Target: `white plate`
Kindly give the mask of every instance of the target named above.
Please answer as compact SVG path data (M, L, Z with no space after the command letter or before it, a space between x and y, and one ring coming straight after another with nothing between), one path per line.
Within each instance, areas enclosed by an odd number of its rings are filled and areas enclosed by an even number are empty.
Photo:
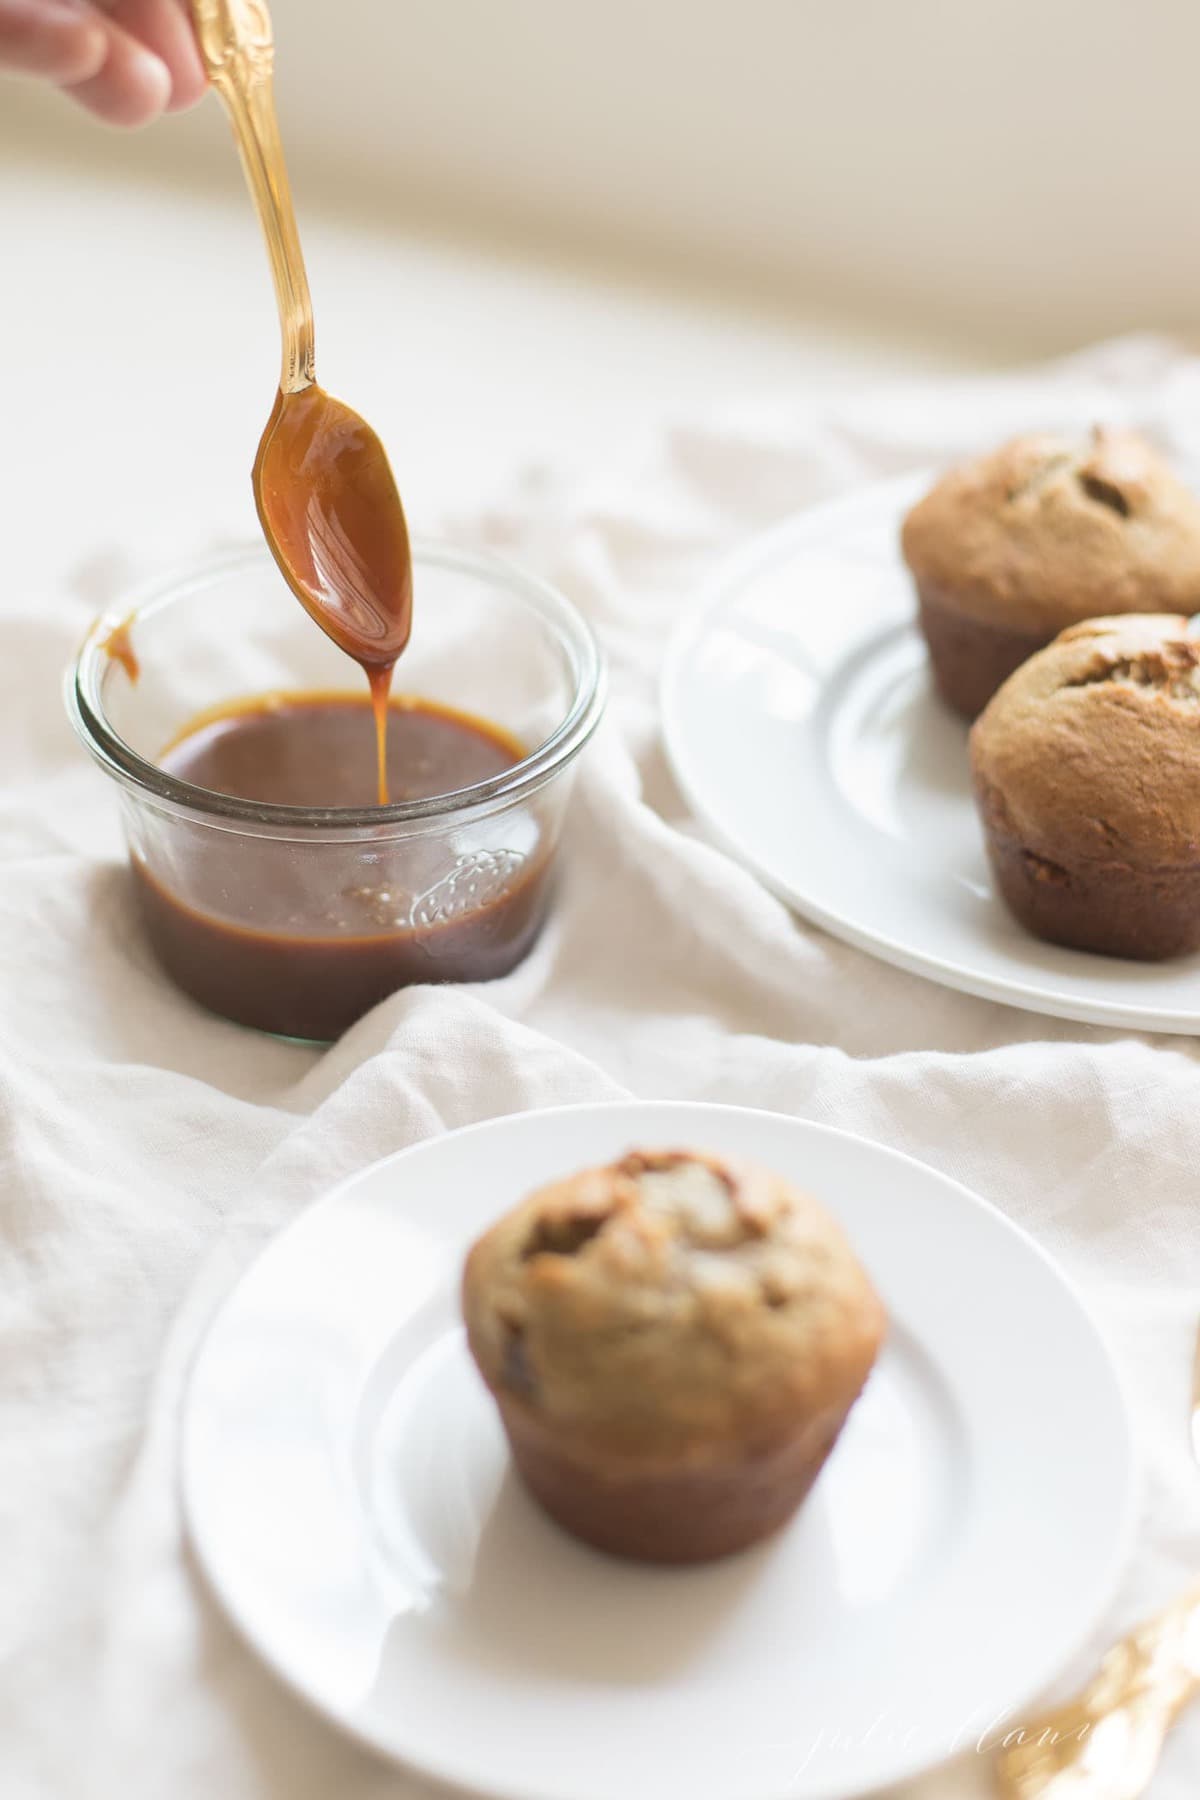
M714 836L796 910L844 939L897 965L963 991L1078 1021L1184 1034L1200 1031L1200 955L1157 965L1103 958L1041 943L1018 927L994 892L969 788L965 725L937 700L929 681L923 645L915 627L912 586L897 549L901 516L929 483L925 478L885 484L798 516L752 543L720 570L671 646L662 684L663 729L669 757L693 809Z
M195 1365L183 1431L183 1479L190 1529L204 1567L236 1623L268 1663L319 1711L390 1758L458 1786L512 1800L824 1800L900 1780L968 1746L1038 1694L1101 1619L1125 1555L1133 1511L1128 1418L1107 1352L1072 1291L1037 1246L990 1207L926 1167L857 1138L774 1115L710 1106L621 1104L520 1115L430 1141L367 1170L307 1213L264 1252L219 1315ZM500 1430L466 1352L456 1313L459 1265L470 1238L536 1183L632 1147L682 1144L756 1157L812 1189L840 1216L881 1291L893 1321L888 1346L830 1464L796 1522L770 1543L723 1563L684 1572L626 1565L578 1546L542 1516L511 1475Z

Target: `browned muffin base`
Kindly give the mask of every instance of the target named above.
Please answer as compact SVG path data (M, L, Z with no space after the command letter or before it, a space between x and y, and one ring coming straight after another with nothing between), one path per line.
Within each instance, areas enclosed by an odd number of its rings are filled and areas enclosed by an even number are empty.
M998 888L1016 920L1033 934L1049 942L1095 953L1154 962L1200 950L1200 867L1170 867L1140 870L1126 864L1094 862L1067 866L1038 855L1009 834L998 831L985 821L985 833L989 859Z
M534 1418L500 1399L500 1409L516 1467L533 1496L562 1528L595 1548L622 1557L663 1564L691 1564L720 1558L748 1547L783 1526L808 1494L836 1443L850 1409L827 1412L769 1452L700 1469L649 1474L581 1465L568 1458Z
M925 584L917 584L919 622L929 653L935 684L944 701L970 721L976 717L996 691L1021 664L1052 640L1053 634L1031 634L972 618L945 601L940 591Z

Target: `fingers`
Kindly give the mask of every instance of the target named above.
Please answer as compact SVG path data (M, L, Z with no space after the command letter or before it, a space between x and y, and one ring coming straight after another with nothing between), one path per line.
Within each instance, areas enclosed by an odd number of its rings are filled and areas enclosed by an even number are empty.
M168 69L171 81L170 111L181 110L195 104L205 93L207 82L185 0L99 0L118 26L157 55Z
M97 14L108 36L108 50L103 66L84 81L68 84L75 99L111 124L143 126L168 110L178 110L192 105L204 94L207 83L191 24L182 0L98 0L104 11Z
M0 0L0 68L38 75L64 86L92 79L104 65L109 52L108 27L91 7L76 0Z
M143 126L158 118L167 108L172 98L172 78L166 62L114 22L98 15L106 36L107 52L101 67L86 80L62 84L80 104L109 123L129 127Z
M86 108L111 123L128 126L144 125L166 111L192 106L205 92L206 79L184 0L41 0L0 0L0 68L37 75L67 90Z

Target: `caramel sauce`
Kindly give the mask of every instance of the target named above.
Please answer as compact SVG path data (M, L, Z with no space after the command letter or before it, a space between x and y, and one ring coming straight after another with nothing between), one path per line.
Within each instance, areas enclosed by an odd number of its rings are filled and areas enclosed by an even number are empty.
M136 683L140 675L140 663L133 646L130 633L134 615L130 614L111 629L102 641L100 647L111 659L119 663L132 683Z
M158 765L180 779L208 791L267 804L323 808L364 808L373 805L373 699L342 690L281 690L219 704L192 717L157 754ZM495 723L449 706L414 696L396 695L388 699L387 778L395 801L447 795L506 770L525 756L521 741Z
M225 1017L286 1036L330 1041L386 995L409 983L486 980L506 973L524 957L539 933L550 895L549 852L528 815L525 838L486 847L448 842L446 834L331 840L298 828L276 835L217 830L202 824L175 832L161 862L153 837L134 849L133 867L139 901L152 944L164 968L186 992ZM374 801L373 706L366 694L276 693L211 710L192 721L160 754L161 767L196 787L268 804L368 808ZM425 701L400 696L387 704L386 779L395 800L441 796L504 772L524 755L520 742L488 721Z
M360 416L314 383L297 392L279 393L254 464L254 487L260 520L271 549L297 597L330 638L366 671L375 710L377 798L380 805L388 803L387 699L395 663L408 642L412 620L412 569L407 524L387 456L377 435Z

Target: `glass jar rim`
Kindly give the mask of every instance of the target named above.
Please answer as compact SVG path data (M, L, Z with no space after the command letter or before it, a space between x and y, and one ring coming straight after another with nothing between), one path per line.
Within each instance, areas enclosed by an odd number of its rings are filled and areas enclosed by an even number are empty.
M495 775L452 792L369 807L310 807L262 802L223 795L188 782L144 758L107 723L99 682L108 660L104 645L115 627L131 624L185 598L190 591L219 577L259 567L276 567L265 545L247 544L190 564L139 589L118 615L109 609L92 624L66 680L66 708L75 731L98 764L123 785L165 806L241 826L354 829L439 821L507 806L543 785L578 755L598 724L604 707L606 682L603 660L592 630L574 607L550 584L494 553L463 548L437 540L413 537L413 563L445 569L499 585L526 604L551 627L570 658L573 689L570 705L556 729L517 763Z

